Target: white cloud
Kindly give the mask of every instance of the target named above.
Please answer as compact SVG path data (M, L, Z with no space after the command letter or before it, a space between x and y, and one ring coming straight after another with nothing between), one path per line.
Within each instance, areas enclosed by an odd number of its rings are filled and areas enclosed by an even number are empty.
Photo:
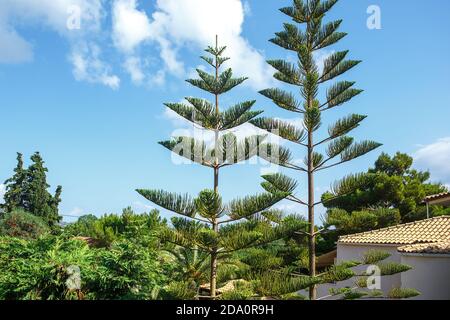
M4 196L6 192L6 186L4 184L0 184L0 203L3 203L4 199Z
M426 145L420 148L413 156L415 160L415 166L421 169L430 171L433 180L442 182L448 185L450 184L450 137L446 137L438 140L432 144Z
M114 4L113 25L113 37L117 48L127 54L133 52L141 45L151 42L159 44L160 57L164 63L164 72L169 72L174 75L181 77L186 75L184 64L178 57L179 50L186 47L200 50L214 43L215 35L219 35L220 43L228 46L226 54L232 58L229 64L237 73L251 77L248 84L257 89L265 88L271 83L273 71L266 63L262 54L250 45L242 35L242 27L246 10L248 11L241 0L157 0L156 9L149 18L144 11L137 9L137 0L115 0Z
M132 81L136 84L141 84L145 77L141 67L141 61L139 58L135 57L130 57L125 61L124 66L126 70L127 70L131 77Z
M72 32L67 27L67 23L68 19L72 14L69 9L76 5L81 10L81 32L87 32L98 31L100 27L100 22L102 15L102 0L42 0L38 1L34 0L2 0L0 7L0 11L7 22L12 23L13 19L15 23L33 25L43 25L63 35L68 35Z
M149 19L144 11L138 11L136 0L116 0L113 5L113 40L117 48L126 52L131 52L142 42L150 38L151 34L151 28Z
M3 0L0 4L0 63L19 63L28 62L33 59L33 49L30 43L18 33L15 26L28 27L42 27L57 33L69 42L71 49L69 60L73 65L73 72L76 80L103 84L112 88L117 88L120 82L117 76L111 74L110 68L101 58L99 46L96 42L102 32L103 6L104 0ZM71 9L75 7L79 8L80 16L80 29L68 29L68 21L72 18L74 13Z
M109 66L103 62L99 57L101 53L101 49L94 43L80 43L74 50L69 58L73 65L73 72L74 76L77 81L86 81L90 83L100 83L113 89L117 89L120 85L120 78L112 74Z
M189 74L179 51L187 49L197 54L207 46L214 44L215 34L219 35L220 45L227 45L228 49L226 55L233 59L228 63L237 74L251 77L246 83L256 89L260 89L271 86L273 70L265 61L263 54L253 47L241 34L245 16L250 14L250 8L246 0L157 0L154 13L146 13L144 5L148 6L150 1L128 0L116 0L112 1L98 0L1 0L0 5L0 63L20 63L32 61L34 47L38 47L39 43L21 33L22 28L41 28L55 32L70 43L69 61L73 64L73 73L77 80L103 84L114 89L120 85L120 80L105 59L107 47L104 42L111 39L114 46L123 57L122 67L136 84L163 85L167 74L182 78ZM144 49L157 48L161 66L156 70L147 70L151 67L142 56ZM75 6L80 7L81 29L71 30L66 26L73 13L69 10ZM112 26L106 25L106 14L110 7Z

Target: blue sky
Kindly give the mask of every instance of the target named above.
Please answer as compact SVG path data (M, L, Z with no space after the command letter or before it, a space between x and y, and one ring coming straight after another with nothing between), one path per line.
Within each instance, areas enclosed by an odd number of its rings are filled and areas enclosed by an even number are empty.
M223 98L223 105L229 105L242 100L257 99L256 108L264 110L266 115L290 120L292 115L277 108L256 91L271 86L279 86L271 77L271 70L263 61L270 58L289 58L286 52L268 42L287 20L277 9L290 1L228 0L118 0L112 1L90 0L44 0L39 2L28 0L2 0L0 7L0 182L9 177L15 165L15 154L22 151L28 158L35 150L42 153L50 171L48 177L53 189L58 183L63 186L61 213L70 215L115 213L130 205L140 212L152 205L133 191L137 188L162 188L170 191L195 193L212 186L212 171L195 165L174 165L169 152L156 143L168 139L175 130L190 128L164 109L163 102L180 102L186 95L210 98L184 82L201 63L198 57L206 45L212 42L216 33L230 46L229 55L236 73L250 76L249 83ZM357 1L341 0L329 15L329 19L344 18L341 29L349 34L341 43L321 53L320 58L335 50L350 49L350 57L365 62L344 76L345 80L355 80L364 93L325 118L325 124L349 113L368 114L368 119L353 134L358 139L371 139L384 143L383 147L367 156L318 176L317 195L326 190L333 180L348 173L366 170L381 152L406 152L416 157L416 167L431 170L433 179L450 185L450 92L449 88L450 60L450 3L446 0L417 1L397 0ZM221 189L225 199L261 192L261 165L239 165L221 171ZM369 30L366 25L368 6L377 4L381 10L382 30ZM76 17L76 7L81 9L81 29L67 29L67 20ZM304 193L305 177L298 175L300 184L299 195ZM302 211L285 203L285 209Z

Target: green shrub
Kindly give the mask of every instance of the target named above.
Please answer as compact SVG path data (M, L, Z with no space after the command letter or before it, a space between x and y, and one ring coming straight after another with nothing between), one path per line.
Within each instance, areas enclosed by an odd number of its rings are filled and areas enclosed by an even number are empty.
M85 242L62 237L49 236L33 240L26 240L0 236L0 300L9 299L16 300L29 299L52 300L75 299L154 299L155 291L166 284L166 278L155 251L141 247L127 241L114 242L109 249L102 248L98 249L89 247ZM77 282L73 277L74 269L79 270L80 281L78 289L68 286L68 281Z
M218 298L221 300L247 300L254 296L255 294L252 287L251 283L250 283L243 281L235 281L234 284L234 289L230 291L225 292Z
M391 256L390 255L388 252L377 250L371 250L365 253L364 252L363 260L363 264L370 265L377 263L386 259Z
M411 269L411 267L410 266L397 263L393 262L389 262L385 263L380 263L376 265L379 267L381 272L381 276L386 276L393 275L399 273L405 272Z
M64 228L64 233L69 236L76 236L89 237L96 240L96 246L101 247L108 247L115 241L125 239L146 246L158 243L157 242L155 235L160 229L166 225L166 222L159 217L159 213L156 209L149 213L139 214L134 213L131 208L125 208L121 215L111 214L98 218L93 215L87 215L79 218L77 222L69 225Z
M405 299L413 297L421 295L419 294L421 293L414 289L402 288L394 288L389 292L388 297L391 299Z
M189 282L172 282L162 289L161 294L161 298L164 300L193 300L197 293L195 286L195 283Z
M19 209L8 213L5 213L0 220L0 235L20 238L27 239L35 239L51 231L50 229L44 220L34 215Z

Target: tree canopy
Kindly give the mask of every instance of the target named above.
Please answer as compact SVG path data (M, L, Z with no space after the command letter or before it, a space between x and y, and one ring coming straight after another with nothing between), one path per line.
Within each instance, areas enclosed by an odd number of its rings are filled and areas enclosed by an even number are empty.
M412 168L413 162L413 158L406 154L398 152L392 157L385 153L381 154L374 164L374 167L369 169L366 173L366 183L362 185L351 193L335 199L332 193L328 192L322 196L322 200L326 208L331 209L336 208L344 210L349 213L380 208L389 208L398 209L401 218L400 222L406 222L418 220L426 218L426 212L423 201L426 196L436 194L447 191L443 184L430 182L430 173L426 171L419 171ZM439 207L432 207L432 213L437 214L443 209Z
M58 207L61 200L62 186L57 187L54 196L47 191L50 186L47 182L47 174L48 170L39 152L37 152L31 156L32 163L26 170L23 166L23 155L18 152L17 159L17 165L14 171L14 175L5 181L6 191L4 197L4 203L0 207L6 212L10 212L16 209L21 209L43 219L51 227L55 226L61 219L58 212Z

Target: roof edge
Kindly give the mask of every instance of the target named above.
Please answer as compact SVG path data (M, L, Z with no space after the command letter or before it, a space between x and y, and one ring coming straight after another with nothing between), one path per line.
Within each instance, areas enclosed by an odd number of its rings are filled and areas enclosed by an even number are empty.
M348 235L340 236L338 240L338 243L342 241L343 240L358 236L361 236L371 234L377 232L390 230L397 229L401 227L413 225L420 223L423 223L427 221L442 219L450 219L450 216L444 215L443 216L439 216L428 219L420 220L403 224L401 224L394 226L382 228L364 232ZM361 244L368 244L363 242L362 242ZM375 245L376 243L371 242ZM394 244L396 243L391 243ZM403 244L406 245L408 244Z

